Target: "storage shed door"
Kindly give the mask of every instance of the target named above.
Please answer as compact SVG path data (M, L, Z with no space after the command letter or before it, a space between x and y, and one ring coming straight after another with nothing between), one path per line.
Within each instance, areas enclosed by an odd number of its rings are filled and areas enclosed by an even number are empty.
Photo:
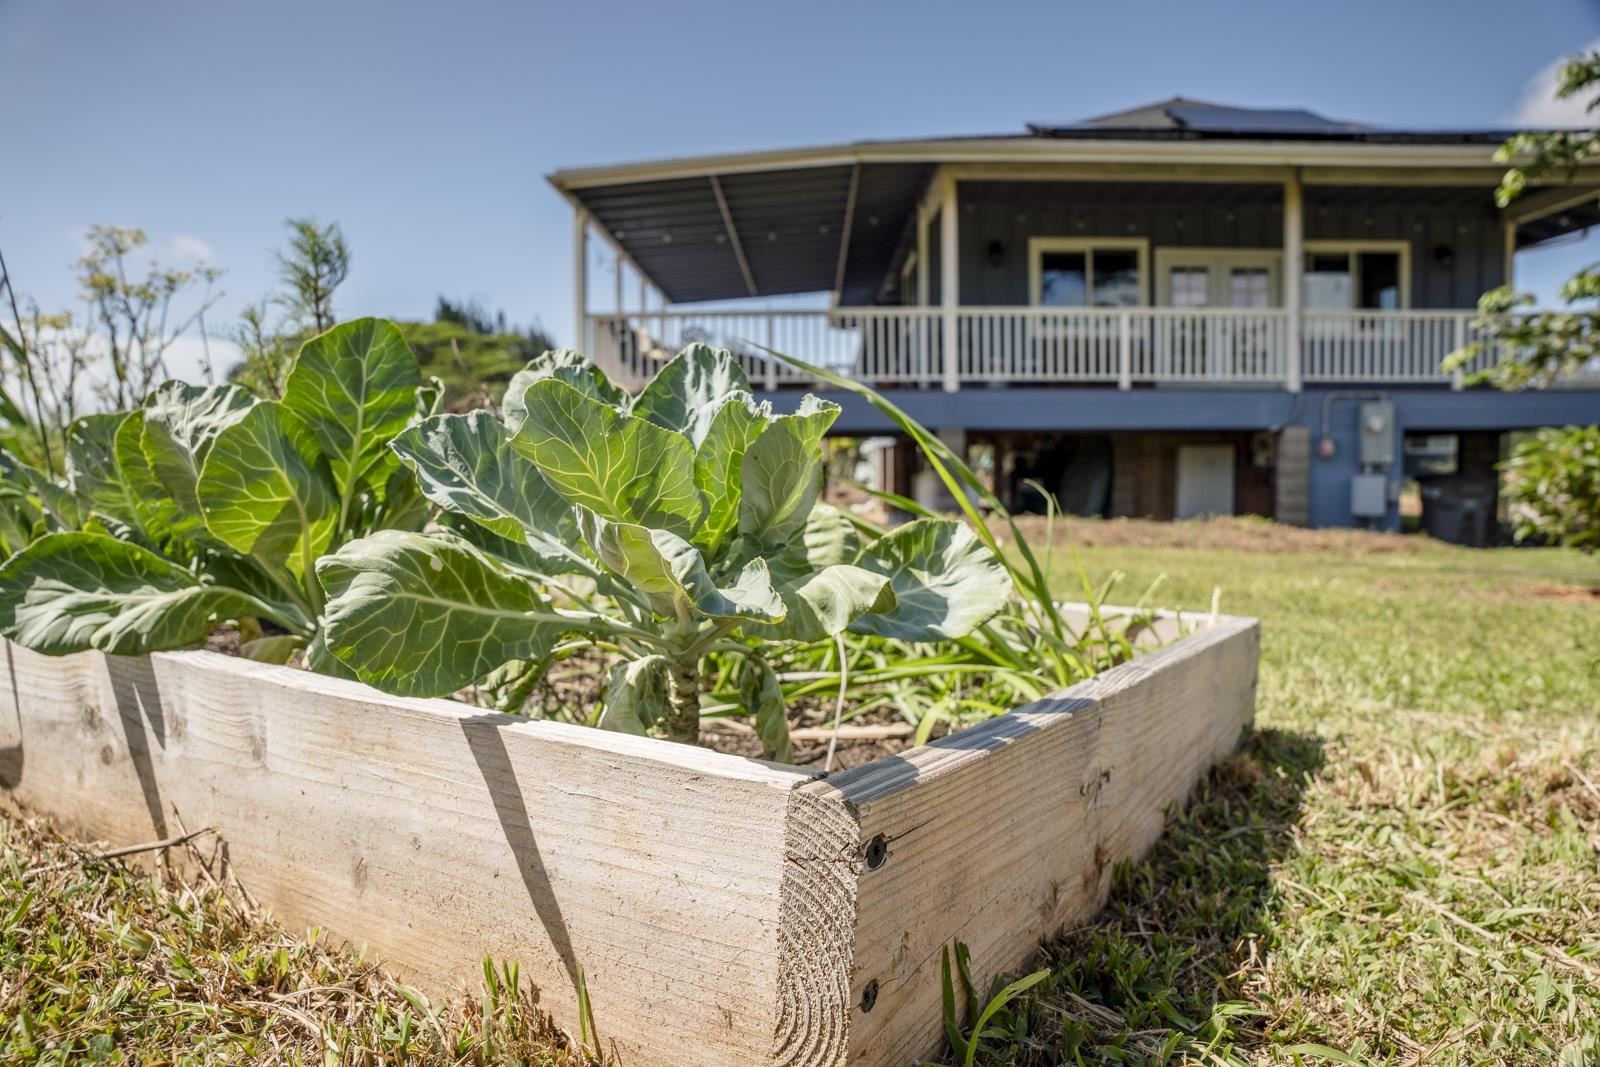
M1234 511L1235 447L1227 444L1213 445L1179 445L1177 459L1177 482L1175 515L1179 520L1212 515L1232 515Z

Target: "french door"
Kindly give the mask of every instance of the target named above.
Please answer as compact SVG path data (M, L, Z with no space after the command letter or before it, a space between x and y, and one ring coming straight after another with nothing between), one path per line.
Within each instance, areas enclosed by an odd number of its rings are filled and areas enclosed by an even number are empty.
M1157 358L1170 372L1181 376L1225 380L1267 374L1275 358L1276 322L1269 318L1247 314L1227 315L1228 308L1244 312L1281 307L1281 253L1268 250L1228 249L1162 249L1158 254L1158 302L1167 307L1207 310L1206 314L1168 320L1158 340Z

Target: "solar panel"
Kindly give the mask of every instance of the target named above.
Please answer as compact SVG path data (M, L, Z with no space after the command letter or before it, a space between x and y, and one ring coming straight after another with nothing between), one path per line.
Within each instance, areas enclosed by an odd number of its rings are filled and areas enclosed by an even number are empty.
M1256 109L1179 105L1166 110L1186 128L1201 131L1242 131L1272 133L1302 133L1335 132L1357 128L1351 124L1334 121L1304 109Z

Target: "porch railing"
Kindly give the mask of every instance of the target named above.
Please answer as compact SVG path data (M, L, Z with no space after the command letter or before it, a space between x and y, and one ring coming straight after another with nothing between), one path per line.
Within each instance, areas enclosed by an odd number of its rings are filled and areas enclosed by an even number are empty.
M648 379L660 363L689 343L700 342L733 350L758 390L811 383L806 376L768 355L768 349L877 385L947 386L999 383L1035 384L1108 383L1126 388L1149 382L1285 385L1292 380L1290 362L1291 319L1285 310L1186 309L1163 307L1068 309L1021 307L966 307L953 310L948 325L941 307L818 310L680 310L588 315L584 348L618 380L634 386ZM1453 378L1439 368L1447 354L1476 339L1471 310L1411 311L1304 311L1300 323L1300 378L1307 383L1449 383ZM947 324L955 351L946 352Z

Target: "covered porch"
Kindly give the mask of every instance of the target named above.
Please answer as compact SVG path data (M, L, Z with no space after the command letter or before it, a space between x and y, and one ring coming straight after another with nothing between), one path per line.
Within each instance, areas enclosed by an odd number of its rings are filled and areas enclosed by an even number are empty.
M815 385L815 379L768 355L768 349L878 387L941 388L952 391L978 386L1080 385L1125 388L1168 383L1240 385L1297 390L1304 384L1392 383L1460 386L1462 376L1440 370L1447 354L1477 339L1473 310L1303 311L1260 309L1147 307L1068 309L1011 307L892 307L807 310L691 310L671 308L642 312L584 312L581 346L615 378L628 385L640 385L685 344L702 343L728 348L739 357L753 383L764 389Z
M1440 368L1448 354L1479 339L1474 303L1479 293L1510 280L1515 251L1587 223L1597 188L1554 187L1531 193L1511 211L1495 208L1486 151L1436 147L1402 157L1385 146L1364 148L1367 166L1341 165L1324 151L1315 163L1263 163L1232 144L1237 164L1100 160L1080 162L877 159L867 145L849 162L711 159L553 176L574 207L574 316L578 344L623 383L638 384L684 345L701 341L735 351L759 389L814 385L812 377L768 355L775 351L876 386L958 391L975 387L1084 386L1128 390L1174 383L1302 392L1307 385L1454 386L1497 354L1452 375ZM594 248L609 249L611 279L590 278ZM812 293L813 305L773 307L769 298ZM1182 144L1147 146L1177 158Z

